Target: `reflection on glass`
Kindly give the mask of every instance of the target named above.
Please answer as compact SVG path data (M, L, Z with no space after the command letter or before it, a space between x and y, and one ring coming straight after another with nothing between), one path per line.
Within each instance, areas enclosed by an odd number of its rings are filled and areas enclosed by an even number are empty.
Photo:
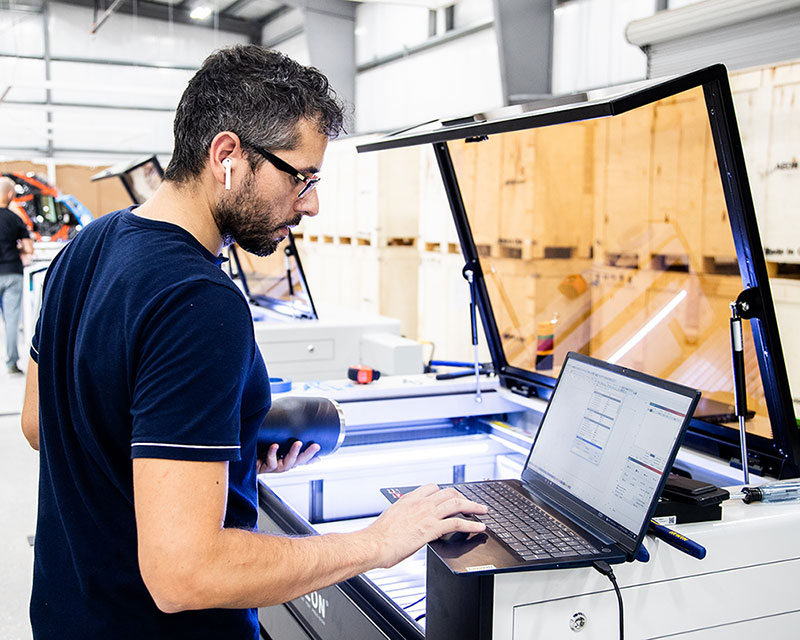
M567 351L573 350L701 389L705 398L733 404L729 324L730 306L742 287L702 89L698 88L614 117L496 135L481 143L449 143L508 365L556 376ZM757 413L747 428L756 434L772 437L749 323L745 323L748 406Z
M129 191L134 197L135 202L142 203L151 197L161 184L163 172L157 160L154 156L153 158L137 165L119 174L119 176L126 185Z
M240 279L250 301L263 308L290 318L317 318L297 257L293 242L289 241L280 246L273 254L265 257L257 257L239 248L232 257L234 268L239 269L244 277Z

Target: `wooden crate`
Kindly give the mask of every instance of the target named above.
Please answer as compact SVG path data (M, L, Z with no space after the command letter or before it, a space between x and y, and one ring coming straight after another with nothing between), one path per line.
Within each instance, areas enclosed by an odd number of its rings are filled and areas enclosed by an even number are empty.
M762 230L766 230L766 184L769 143L770 116L772 96L763 68L732 72L729 77L739 131L742 142L749 182L759 226Z
M416 340L418 333L418 295L419 253L415 247L373 247L361 246L354 249L359 278L359 310L399 319L401 323L401 333L407 337Z
M495 321L504 344L504 348L509 360L513 360L531 345L531 323L536 311L537 284L534 261L502 258L481 259L484 277L495 317ZM535 351L535 338L532 346Z
M346 138L334 141L329 144L321 174L322 179L317 188L319 203L319 216L304 219L303 232L317 237L324 236L352 236L355 232L356 209L359 174L357 168L358 157L356 149L359 139Z
M589 286L591 263L590 259L574 259L568 260L483 258L481 262L494 314L508 360L513 365L528 368L536 367L537 338L540 323L551 323L555 335L556 363L558 367L567 350L582 350L588 342L587 312L591 301Z
M765 201L768 214L762 240L771 258L781 262L800 263L800 233L797 222L800 218L800 124L800 62L776 68L771 79L771 110L769 147L765 185Z
M48 178L48 170L46 165L23 160L17 160L13 161L8 161L0 162L0 172L5 173L12 173L16 172L23 173L33 172L46 179Z
M59 190L63 193L72 195L88 208L92 214L96 218L110 212L129 207L133 204L120 179L115 177L95 182L91 182L91 177L106 168L102 166L89 166L69 164L57 164L55 179Z
M728 260L735 259L736 255L728 212L723 190L719 167L712 140L706 146L706 159L704 165L704 187L702 217L702 239L703 243L702 250L704 256L716 260Z
M698 88L659 102L654 106L652 132L652 154L651 182L652 204L650 212L651 233L648 253L676 265L685 265L695 272L702 271L702 213L704 194L703 169L710 135L702 89Z
M415 242L418 236L422 150L418 146L374 153L359 154L357 161L359 175L356 226L353 236L372 246L379 247L391 246L395 244L407 245Z
M648 227L651 198L651 163L653 139L651 130L654 114L654 105L648 105L616 117L599 121L596 128L597 137L595 147L595 218L598 224L595 229L596 240L595 245L604 263L613 264L618 256L625 256L628 261L643 266L648 261Z
M537 225L534 197L536 189L535 174L537 168L536 145L536 130L529 130L506 133L499 136L502 140L502 165L500 177L500 219L499 238L502 246L518 248L520 258L526 259L534 256L533 248L536 242L537 235L541 230Z
M436 252L420 252L419 274L418 327L417 340L435 343L435 358L441 359L473 361L469 304L469 290L467 282L462 276L463 258L459 255ZM482 362L490 360L485 334L478 316L479 356Z
M470 224L476 244L493 244L497 241L496 216L490 215L476 216L476 198L477 194L476 183L479 168L478 161L478 154L485 142L473 142L469 143L463 140L448 141L448 146L453 163L463 202ZM423 221L422 216L420 222L421 228ZM488 227L483 226L488 222Z
M483 246L496 246L500 236L501 216L501 192L503 177L503 136L496 135L478 143L467 143L464 148L466 155L464 165L469 162L469 154L473 154L475 170L471 185L467 184L463 188L466 194L465 201L470 203L467 208L471 228L476 245ZM466 176L470 175L467 168Z
M800 416L800 333L796 332L796 327L800 326L800 281L784 279L771 279L771 286L780 335L787 372L796 414Z
M593 214L595 183L595 153L596 123L591 121L535 130L535 156L533 200L533 256L541 258L549 257L551 253L561 252L574 258L585 258L590 256L594 237L593 228Z
M98 217L112 211L127 207L132 204L130 197L119 179L111 178L96 182L91 182L91 176L106 168L102 166L92 166L69 164L58 164L54 166L55 172L54 177L48 176L47 165L23 161L0 162L0 171L7 173L15 172L26 173L31 172L35 173L49 182L54 182L56 186L62 193L72 195L88 208L94 217Z
M449 246L457 246L458 239L452 213L436 159L430 146L420 147L420 192L418 226L418 235L421 249L425 251L440 251L447 252Z

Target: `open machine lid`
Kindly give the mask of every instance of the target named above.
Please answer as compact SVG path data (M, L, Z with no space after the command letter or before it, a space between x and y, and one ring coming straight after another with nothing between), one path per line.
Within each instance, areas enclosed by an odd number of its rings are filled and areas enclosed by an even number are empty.
M797 476L800 468L800 431L796 423L767 272L725 66L717 65L678 77L645 82L633 87L581 94L573 103L554 102L517 115L478 116L382 139L359 147L361 152L432 143L466 262L476 274L479 309L493 362L503 385L521 394L548 397L567 351L576 351L702 390L713 406L691 424L686 442L728 460L739 458L738 424L720 422L733 400L729 319L731 304L744 289L753 316L745 333L748 407L756 413L746 426L751 458L772 476Z

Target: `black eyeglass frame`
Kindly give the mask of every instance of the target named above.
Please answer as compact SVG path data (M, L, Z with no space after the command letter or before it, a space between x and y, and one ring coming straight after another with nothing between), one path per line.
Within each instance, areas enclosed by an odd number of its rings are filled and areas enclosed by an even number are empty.
M308 176L274 154L252 143L241 141L244 146L249 147L253 149L273 165L277 169L290 175L304 184L297 197L302 198L316 187L321 178L316 175Z

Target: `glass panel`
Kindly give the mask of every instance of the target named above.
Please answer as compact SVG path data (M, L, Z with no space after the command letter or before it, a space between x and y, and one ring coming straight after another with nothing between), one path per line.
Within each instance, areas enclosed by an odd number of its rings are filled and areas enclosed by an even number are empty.
M287 255L283 249L287 246L284 242L272 255L264 257L254 256L239 248L237 252L246 281L251 299L260 306L290 317L297 318L304 317L311 318L315 317L305 283L301 277L299 265L294 255Z
M731 303L743 288L739 272L702 90L697 88L615 117L495 135L480 143L453 142L449 144L507 361L512 366L556 377L567 351L573 350L701 389L705 399L733 404L729 320ZM772 438L750 325L746 323L745 342L748 404L756 413L747 430ZM726 413L725 407L714 407L708 413Z
M143 203L153 195L160 185L162 180L160 168L155 161L150 160L118 175L135 196L137 203Z

